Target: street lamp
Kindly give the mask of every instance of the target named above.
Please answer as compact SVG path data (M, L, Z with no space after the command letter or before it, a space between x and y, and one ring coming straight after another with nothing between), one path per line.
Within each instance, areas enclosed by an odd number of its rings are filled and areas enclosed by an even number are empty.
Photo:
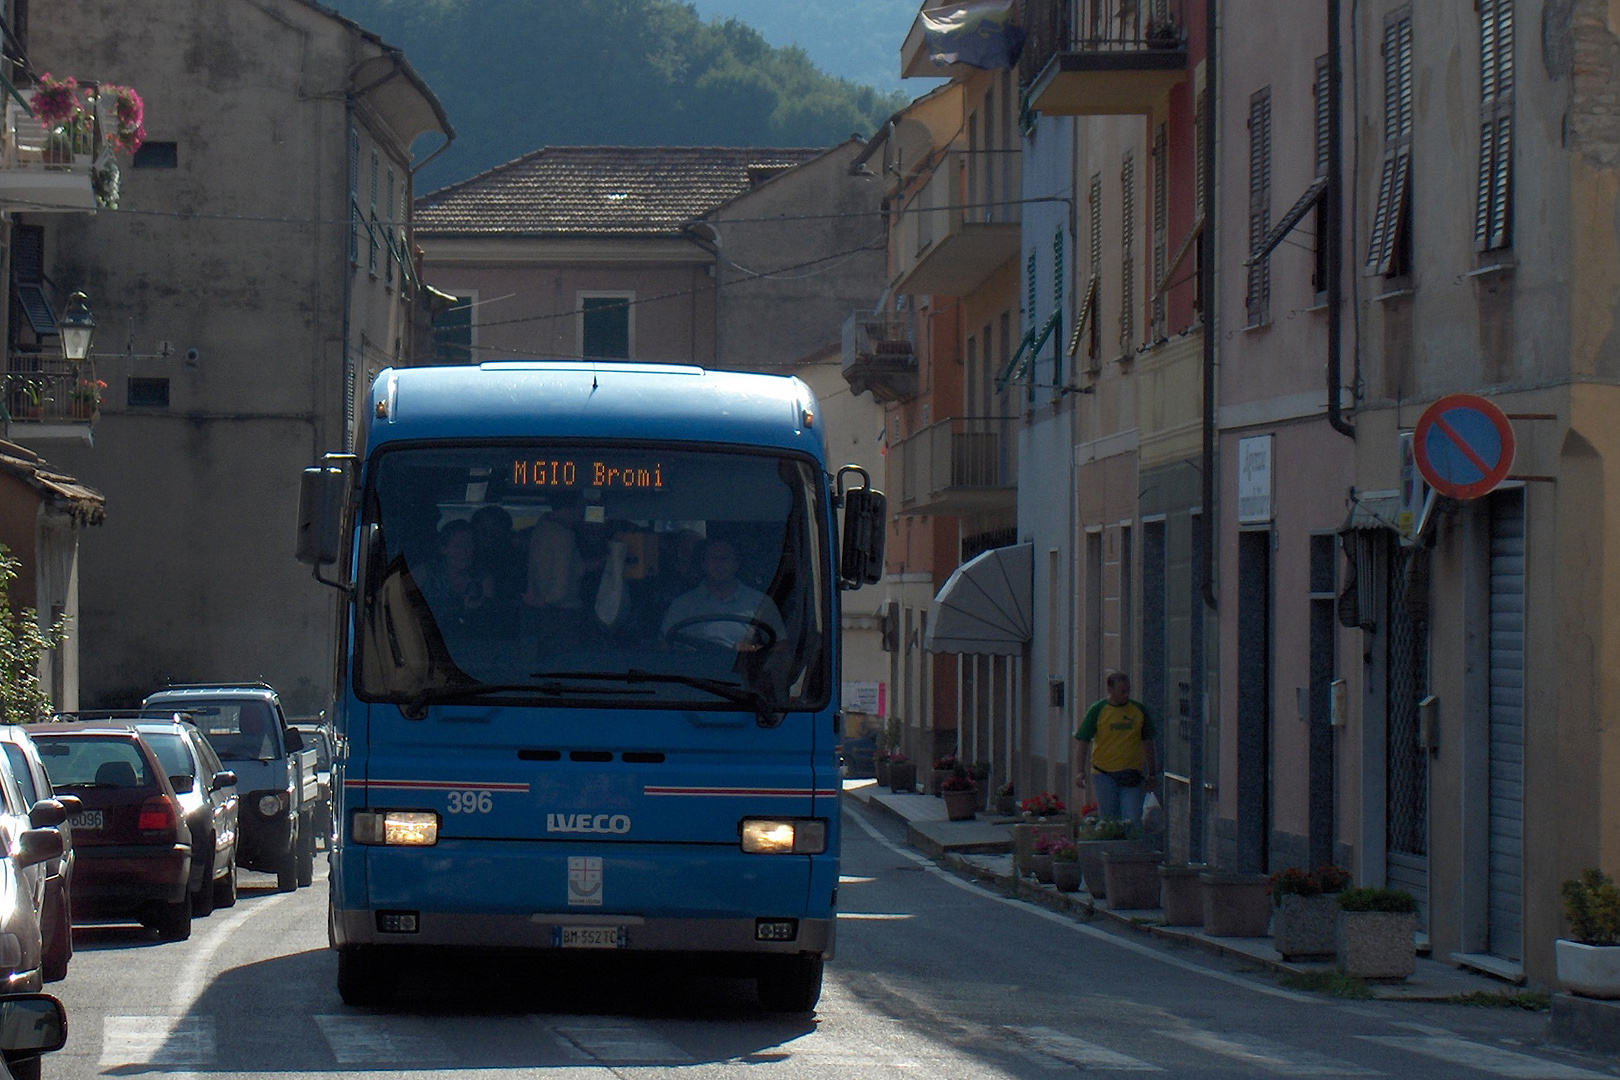
M76 363L83 362L89 357L95 325L86 294L80 290L71 295L68 307L58 321L58 328L63 354L66 360Z

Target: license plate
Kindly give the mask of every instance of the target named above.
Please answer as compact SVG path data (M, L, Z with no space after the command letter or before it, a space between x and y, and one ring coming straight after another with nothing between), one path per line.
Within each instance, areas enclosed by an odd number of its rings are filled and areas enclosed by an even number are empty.
M555 946L562 948L603 949L616 949L625 947L627 937L625 927L556 927L553 931L553 941Z
M70 819L70 825L73 829L96 830L104 828L104 810L88 810L73 814Z

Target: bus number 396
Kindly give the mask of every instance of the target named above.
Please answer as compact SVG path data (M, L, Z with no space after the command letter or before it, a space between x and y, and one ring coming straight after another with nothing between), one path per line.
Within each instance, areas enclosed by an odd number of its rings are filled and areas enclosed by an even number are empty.
M488 791L459 790L450 792L448 796L448 812L452 814L489 813L492 809L492 793Z

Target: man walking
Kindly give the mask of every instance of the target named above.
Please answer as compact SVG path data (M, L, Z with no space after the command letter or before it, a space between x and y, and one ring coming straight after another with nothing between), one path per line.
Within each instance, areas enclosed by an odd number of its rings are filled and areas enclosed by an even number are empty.
M1144 795L1154 785L1156 726L1144 705L1130 698L1130 679L1124 672L1114 671L1106 679L1107 696L1090 707L1075 735L1079 748L1077 786L1084 792L1089 789L1102 817L1141 823Z

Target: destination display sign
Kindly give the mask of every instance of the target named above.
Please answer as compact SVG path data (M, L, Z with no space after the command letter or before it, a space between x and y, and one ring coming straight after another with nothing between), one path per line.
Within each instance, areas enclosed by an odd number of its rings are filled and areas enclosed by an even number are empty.
M512 462L510 475L512 486L518 488L575 488L661 490L666 486L661 461L641 462L630 460L519 459Z

